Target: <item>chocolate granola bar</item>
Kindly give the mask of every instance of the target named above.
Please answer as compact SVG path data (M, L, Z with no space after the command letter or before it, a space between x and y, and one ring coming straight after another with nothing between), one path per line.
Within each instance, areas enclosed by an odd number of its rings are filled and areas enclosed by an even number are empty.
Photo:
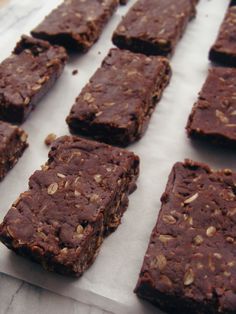
M0 121L0 180L2 180L10 169L14 166L22 155L24 151L27 147L28 146L27 141L27 134L20 128L7 123L2 121Z
M236 174L229 169L213 172L207 165L189 161L182 163L176 163L171 171L165 192L162 197L162 205L156 226L154 227L135 291L140 297L149 300L166 312L180 314L186 313L191 314L218 314L222 313L231 314L236 313L236 253L235 249L236 215L236 192L235 188Z
M209 55L209 59L214 62L222 64L222 65L235 67L236 65L236 6L231 6L228 10L225 17L220 29L218 36L214 44L211 48Z
M67 57L65 50L62 47L52 46L46 41L39 40L26 36L22 36L21 40L16 46L11 56L3 61L0 65L0 119L15 123L22 123L39 101L48 91L52 87L63 70Z
M149 55L169 55L173 52L180 38L183 34L188 22L195 16L195 3L189 0L178 0L180 1L172 0L138 0L122 20L113 35L113 43L120 48L124 49L128 49L134 52L140 52Z
M161 97L163 91L170 79L171 72L168 60L163 57L147 57L141 54L135 54L128 51L116 49L111 49L108 55L104 60L101 66L92 77L89 82L84 88L74 104L68 117L67 122L72 133L82 134L108 143L120 146L125 146L138 139L142 136L146 129L157 102Z
M49 153L49 159L40 171L36 171L29 179L29 190L23 193L12 206L0 227L0 240L10 249L41 264L45 269L67 275L80 276L94 261L105 236L114 231L120 223L122 216L128 205L128 194L134 191L139 169L139 159L133 153L101 143L85 140L76 137L64 136L54 142Z
M69 50L76 50L80 52L86 52L98 39L105 25L111 17L119 4L119 0L64 0L64 2L49 14L42 23L37 26L31 33L34 37L48 40L49 42L63 46Z
M215 143L235 147L236 145L236 69L232 68L216 67L209 70L209 74L207 79L200 94L197 102L194 106L191 114L188 120L187 129L188 135L193 138L202 139Z
M5 122L0 121L0 181L5 177L7 173L17 162L22 155L24 151L28 146L27 141L27 134L22 129Z

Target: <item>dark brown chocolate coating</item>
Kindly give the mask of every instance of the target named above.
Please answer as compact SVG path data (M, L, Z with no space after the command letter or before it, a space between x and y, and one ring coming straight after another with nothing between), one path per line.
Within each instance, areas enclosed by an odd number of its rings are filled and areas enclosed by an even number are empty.
M11 56L3 61L0 65L0 119L15 123L22 123L42 97L47 93L54 84L61 73L64 67L67 57L65 50L62 47L52 46L47 42L26 36L22 36L22 40L18 43Z
M29 190L21 194L9 211L0 227L0 239L5 245L19 254L27 257L41 264L45 269L67 275L80 276L92 264L98 253L101 244L105 236L114 231L120 223L122 216L128 205L128 194L134 191L139 169L139 159L133 153L101 143L86 140L75 137L65 136L56 140L50 149L48 161L41 171L36 171L29 179Z
M139 52L148 55L167 55L172 54L178 41L183 34L189 20L195 16L195 4L189 0L178 0L180 1L172 0L138 0L122 20L113 34L113 43L120 48L124 49L128 49L134 52Z
M69 50L76 50L80 52L86 52L98 39L104 27L113 14L119 4L119 0L64 0L64 2L49 14L42 23L37 26L31 33L34 37L48 40L49 42L63 46Z
M209 59L214 62L217 63L227 66L229 66L236 67L236 7L235 7L232 2L232 5L228 10L225 17L223 22L220 28L218 36L214 44L211 48L209 55Z
M194 138L201 139L225 146L236 146L236 69L232 68L215 67L209 70L208 77L200 93L198 101L194 106L186 127L189 136Z
M27 134L21 128L17 127L5 122L0 121L0 180L2 180L10 169L14 166L22 155L24 151L28 146L27 141Z
M120 146L126 146L141 137L147 128L150 118L155 108L156 103L161 97L163 91L169 81L171 74L169 63L167 59L163 57L147 57L141 54L137 54L117 49L111 49L108 55L104 60L101 66L92 77L89 82L84 88L74 104L68 117L67 122L72 133L82 134L108 143Z
M236 174L227 169L213 173L207 165L189 161L182 163L176 163L171 171L165 192L162 197L162 205L156 226L154 227L141 271L138 283L135 291L139 296L152 302L165 311L169 313L181 314L185 313L198 314L232 314L236 312L236 253L235 249L236 219Z

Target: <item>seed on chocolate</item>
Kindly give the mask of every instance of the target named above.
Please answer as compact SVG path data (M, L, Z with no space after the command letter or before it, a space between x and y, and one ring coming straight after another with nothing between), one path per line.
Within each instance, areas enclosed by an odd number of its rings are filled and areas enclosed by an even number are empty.
M55 183L50 184L47 191L49 195L52 195L56 193L58 189L58 185L55 181Z
M78 234L82 234L84 231L84 230L83 226L79 224L76 229L76 231Z
M184 201L184 204L188 204L192 202L198 198L198 193L196 193Z
M55 134L51 133L50 134L49 133L45 139L45 141L44 141L47 146L49 146L56 140L57 136Z
M23 132L20 137L20 138L22 142L26 142L26 141L28 137L26 133L24 132Z
M197 235L194 239L194 243L197 245L198 245L202 244L204 240L202 236L201 235Z
M176 219L172 216L170 215L163 215L162 220L167 224L175 224L176 223Z
M206 231L206 235L209 237L213 237L214 236L216 232L216 228L213 226L209 226L211 227L208 227Z
M190 267L186 272L184 276L184 285L186 286L191 285L194 281L194 273L192 269Z
M217 258L218 259L222 259L222 255L219 253L213 253L213 256Z
M162 243L166 243L175 238L169 235L161 235L160 234L159 239Z
M57 177L61 178L65 178L65 175L60 173L57 173Z

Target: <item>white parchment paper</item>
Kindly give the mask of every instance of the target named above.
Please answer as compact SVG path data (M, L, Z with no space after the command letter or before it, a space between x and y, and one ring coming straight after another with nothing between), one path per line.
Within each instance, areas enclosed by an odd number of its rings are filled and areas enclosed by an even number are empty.
M122 220L122 224L117 231L106 239L94 264L80 279L72 279L46 272L37 265L15 255L0 244L0 271L61 294L89 304L95 305L118 314L132 313L136 314L151 313L161 313L150 305L137 299L133 292L147 246L151 231L156 221L160 204L160 197L165 187L168 175L174 162L188 158L209 163L213 168L230 167L236 170L235 155L233 151L220 150L210 147L205 144L196 144L187 139L185 127L188 116L206 77L209 65L207 57L209 49L216 36L228 4L227 0L201 0L199 5L197 18L191 22L171 61L173 76L170 84L166 90L152 117L148 130L143 139L128 148L139 155L141 159L141 173L138 183L138 189L130 198L130 205ZM0 185L0 219L4 216L17 196L27 188L28 177L46 161L48 151L44 144L44 139L49 132L63 135L68 133L65 119L75 98L91 76L99 66L111 46L111 35L122 16L135 1L130 0L128 5L120 8L105 29L99 41L87 54L82 56L74 55L70 60L62 76L56 85L41 102L23 126L29 134L30 147L15 167ZM26 0L22 1L12 0L6 8L0 10L0 34L1 38L0 61L8 56L22 33L27 33L42 20L45 15L61 1L59 0ZM73 69L78 69L78 75L72 76Z

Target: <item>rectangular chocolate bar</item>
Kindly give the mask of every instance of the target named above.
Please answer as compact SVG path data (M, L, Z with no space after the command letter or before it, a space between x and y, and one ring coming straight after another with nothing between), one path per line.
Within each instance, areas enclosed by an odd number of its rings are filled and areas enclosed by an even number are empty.
M211 47L209 55L209 59L213 62L228 66L236 67L236 7L234 6L230 6L226 14L223 22L220 28L218 36L213 46Z
M15 123L22 123L39 101L48 91L52 87L63 70L67 57L65 50L62 47L52 46L46 41L39 40L26 36L22 36L21 40L16 46L11 56L3 61L0 65L0 119Z
M113 43L120 48L124 49L128 49L134 52L140 52L149 55L167 55L172 54L180 38L183 34L188 22L195 16L195 4L189 0L178 0L180 1L172 0L138 0L121 21L113 35Z
M45 269L67 275L80 276L94 261L105 236L114 231L120 223L122 216L128 205L128 196L136 187L135 183L139 172L139 159L133 153L104 144L81 139L77 137L64 136L54 142L49 153L49 159L45 166L40 171L36 171L29 179L29 190L21 194L9 211L0 227L0 240L10 249L41 264Z
M72 108L67 120L71 132L81 134L112 144L120 146L125 146L140 138L146 130L148 123L153 112L157 101L161 98L162 93L169 81L171 72L168 60L163 57L147 57L141 54L135 54L129 51L121 50L115 48L110 50L109 54L104 60L101 66L92 77L89 82L83 89Z
M189 136L198 139L203 139L218 144L236 147L236 69L232 68L216 67L209 70L208 77L200 93L198 100L194 106L186 127Z
M20 128L7 123L0 120L0 180L2 180L10 169L14 166L22 155L24 151L28 146L27 141L27 134Z
M196 314L223 313L232 314L236 312L236 253L235 249L236 195L235 186L236 174L228 169L214 172L206 165L186 160L184 163L176 163L171 171L165 192L162 197L162 206L156 225L153 230L135 291L140 297L150 301L168 313L182 314L187 313Z
M42 23L37 26L31 33L34 37L48 40L49 42L63 46L69 50L76 50L80 52L86 52L98 39L104 27L115 11L119 3L119 0L88 0L84 1L80 0L64 0L64 2L49 14Z

